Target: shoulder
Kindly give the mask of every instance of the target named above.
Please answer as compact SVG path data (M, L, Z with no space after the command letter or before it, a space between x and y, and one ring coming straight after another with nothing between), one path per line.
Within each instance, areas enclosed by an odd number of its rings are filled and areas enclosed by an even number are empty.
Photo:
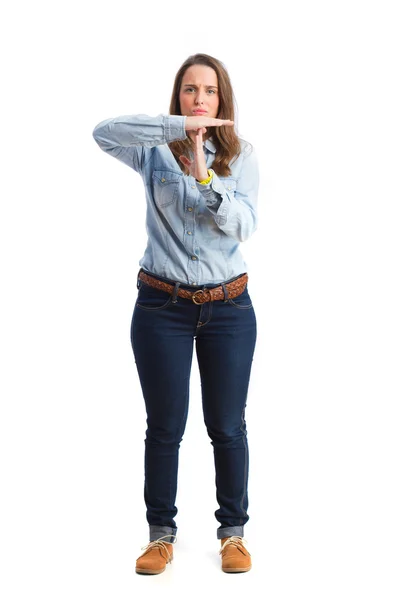
M259 163L256 151L254 146L249 142L243 139L239 138L240 143L241 147L241 152L237 161L238 169L237 169L241 176L245 177L249 181L259 181Z
M245 158L249 156L254 153L254 149L253 145L249 142L241 138L239 138L241 149L241 153Z
M240 153L233 157L230 164L235 166L237 165L239 169L244 165L252 160L252 161L256 160L254 148L252 144L245 140L239 137L238 139L240 144Z

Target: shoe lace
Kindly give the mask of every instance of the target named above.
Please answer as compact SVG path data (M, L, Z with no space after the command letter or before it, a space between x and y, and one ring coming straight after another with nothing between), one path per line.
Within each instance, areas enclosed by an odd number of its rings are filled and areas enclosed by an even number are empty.
M172 538L174 537L174 542L172 543L175 543L177 539L173 535L169 534L150 542L145 546L141 548L143 551L139 558L143 556L150 551L155 548L162 548L167 554L170 563L172 560L172 558L166 546L166 545L162 540L169 537Z
M247 543L247 540L244 539L240 536L230 536L224 543L219 551L220 556L222 553L228 545L233 545L237 547L241 547L245 549L244 543Z

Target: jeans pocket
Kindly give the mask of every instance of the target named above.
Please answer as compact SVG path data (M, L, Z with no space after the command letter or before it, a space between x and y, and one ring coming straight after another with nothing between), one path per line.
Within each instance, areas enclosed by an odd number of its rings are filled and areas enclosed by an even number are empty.
M168 293L158 289L154 288L142 283L139 289L138 296L136 302L136 306L142 309L147 310L160 310L166 308L171 302L172 297Z
M243 292L238 296L232 299L228 300L229 304L239 309L251 309L252 307L252 302L248 292L247 286L246 286Z

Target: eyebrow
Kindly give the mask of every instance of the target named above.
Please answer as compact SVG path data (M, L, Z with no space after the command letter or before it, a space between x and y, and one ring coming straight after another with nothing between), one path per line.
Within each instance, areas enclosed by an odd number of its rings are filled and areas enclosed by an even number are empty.
M184 84L184 86L191 87L196 87L196 84ZM213 88L218 89L217 86L209 85L205 86L207 88Z

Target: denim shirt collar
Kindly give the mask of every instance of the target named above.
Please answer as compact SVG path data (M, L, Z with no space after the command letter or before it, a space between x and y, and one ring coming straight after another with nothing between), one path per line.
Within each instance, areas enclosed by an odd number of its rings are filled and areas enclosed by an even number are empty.
M211 137L203 142L203 145L210 151L214 153L216 152L216 148Z

